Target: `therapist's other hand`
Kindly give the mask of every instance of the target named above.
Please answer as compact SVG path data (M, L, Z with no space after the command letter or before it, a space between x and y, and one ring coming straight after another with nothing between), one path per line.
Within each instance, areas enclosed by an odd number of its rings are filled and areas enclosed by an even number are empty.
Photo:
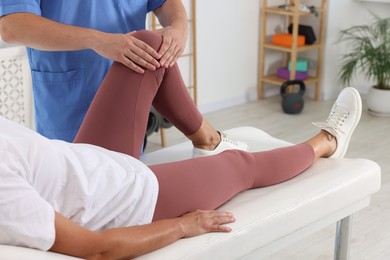
M197 210L192 212L191 212L184 215L179 218L180 220L181 227L185 237L191 237L199 235L210 232L229 232L232 230L223 224L227 224L236 221L232 213L214 210Z
M94 43L94 50L100 55L112 60L119 62L123 64L129 68L140 74L144 73L144 69L154 70L161 66L158 59L162 56L147 44L131 35L133 33L121 34L116 34L106 33L100 32L98 37L99 41Z
M187 39L187 34L188 36L187 29L183 32L171 26L169 26L155 31L161 34L163 38L163 42L160 48L159 53L161 56L160 65L166 68L171 67L175 64L177 60L183 53L186 45Z

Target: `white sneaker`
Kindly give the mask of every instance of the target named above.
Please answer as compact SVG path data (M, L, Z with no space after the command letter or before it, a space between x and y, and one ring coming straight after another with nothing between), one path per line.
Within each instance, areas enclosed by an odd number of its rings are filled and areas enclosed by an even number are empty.
M193 152L193 158L205 156L215 155L227 150L239 150L248 151L248 146L246 143L238 141L231 140L225 133L221 132L219 132L221 137L221 140L214 150L206 150L194 147Z
M354 130L356 127L360 119L362 111L362 104L360 96L358 91L351 87L347 87L342 90L334 104L328 119L324 122L316 123L312 123L319 127L323 130L333 135L336 139L337 143L337 147L334 153L329 158L343 158L346 154L350 139Z

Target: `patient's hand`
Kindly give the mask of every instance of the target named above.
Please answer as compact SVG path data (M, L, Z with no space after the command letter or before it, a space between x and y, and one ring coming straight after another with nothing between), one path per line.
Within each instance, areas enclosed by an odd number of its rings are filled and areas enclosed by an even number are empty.
M233 214L227 212L212 210L197 210L186 214L180 217L180 223L186 238L191 237L199 235L210 232L230 232L231 228L223 225L226 224L231 223L235 221Z

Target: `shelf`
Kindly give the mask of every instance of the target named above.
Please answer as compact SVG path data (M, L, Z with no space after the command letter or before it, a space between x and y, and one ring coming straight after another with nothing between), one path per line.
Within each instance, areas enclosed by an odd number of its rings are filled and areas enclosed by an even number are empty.
M272 14L284 15L288 16L292 16L295 14L294 11L290 10L286 10L281 8L275 7L269 7L265 9L265 13ZM299 15L301 16L314 15L310 12L298 11ZM322 8L320 7L316 7L316 11L319 13L322 13Z
M285 28L287 24L291 24L295 25L292 30L293 40L297 40L299 31L298 24L299 26L301 17L306 18L310 16L315 16L311 11L302 11L298 8L302 0L289 0L284 2L289 4L288 8L281 8L275 4L281 1L269 0L261 0L262 2L260 25L259 63L258 84L258 99L264 99L264 85L267 84L276 85L280 87L287 79L278 78L275 74L267 74L265 66L267 66L266 58L267 52L271 53L275 51L282 53L282 63L290 62L291 68L290 78L294 80L296 73L296 65L300 55L304 52L309 52L313 50L317 52L309 54L312 56L317 56L314 59L317 65L315 77L310 77L303 81L307 84L314 84L314 96L315 100L319 100L320 98L321 79L323 50L324 39L326 28L326 21L327 0L317 0L315 6L316 11L317 13L318 23L313 23L318 30L317 41L313 44L301 46L294 44L291 46L286 46L276 45L269 41L269 33L266 31L271 27L267 24L268 16L275 15L285 17L282 19ZM302 19L306 21L311 19ZM287 28L284 29L287 34ZM277 27L276 23L273 27Z
M263 81L267 83L280 86L286 81L288 81L287 79L279 78L274 74L272 75L268 75L263 77L262 80ZM304 80L305 84L309 84L316 83L320 80L319 79L318 77L310 77L309 75L308 79Z
M278 50L276 51L293 52L292 47L288 47L277 45L271 43L267 43L262 47L269 49ZM308 45L302 46L297 48L297 52L302 52L311 50L320 48L321 46L321 44L317 43L315 44Z

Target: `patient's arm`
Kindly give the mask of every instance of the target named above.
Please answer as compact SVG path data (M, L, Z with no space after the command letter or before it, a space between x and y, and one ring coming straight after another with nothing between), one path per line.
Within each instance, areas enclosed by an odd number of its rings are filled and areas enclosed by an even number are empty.
M181 238L194 236L209 232L229 232L230 228L221 225L233 222L234 218L230 213L218 211L195 211L178 218L157 221L150 224L139 226L111 229L100 232L93 232L82 227L58 213L55 216L55 222L56 236L55 241L50 251L56 252L89 259L111 259L132 258L158 249L168 245Z

